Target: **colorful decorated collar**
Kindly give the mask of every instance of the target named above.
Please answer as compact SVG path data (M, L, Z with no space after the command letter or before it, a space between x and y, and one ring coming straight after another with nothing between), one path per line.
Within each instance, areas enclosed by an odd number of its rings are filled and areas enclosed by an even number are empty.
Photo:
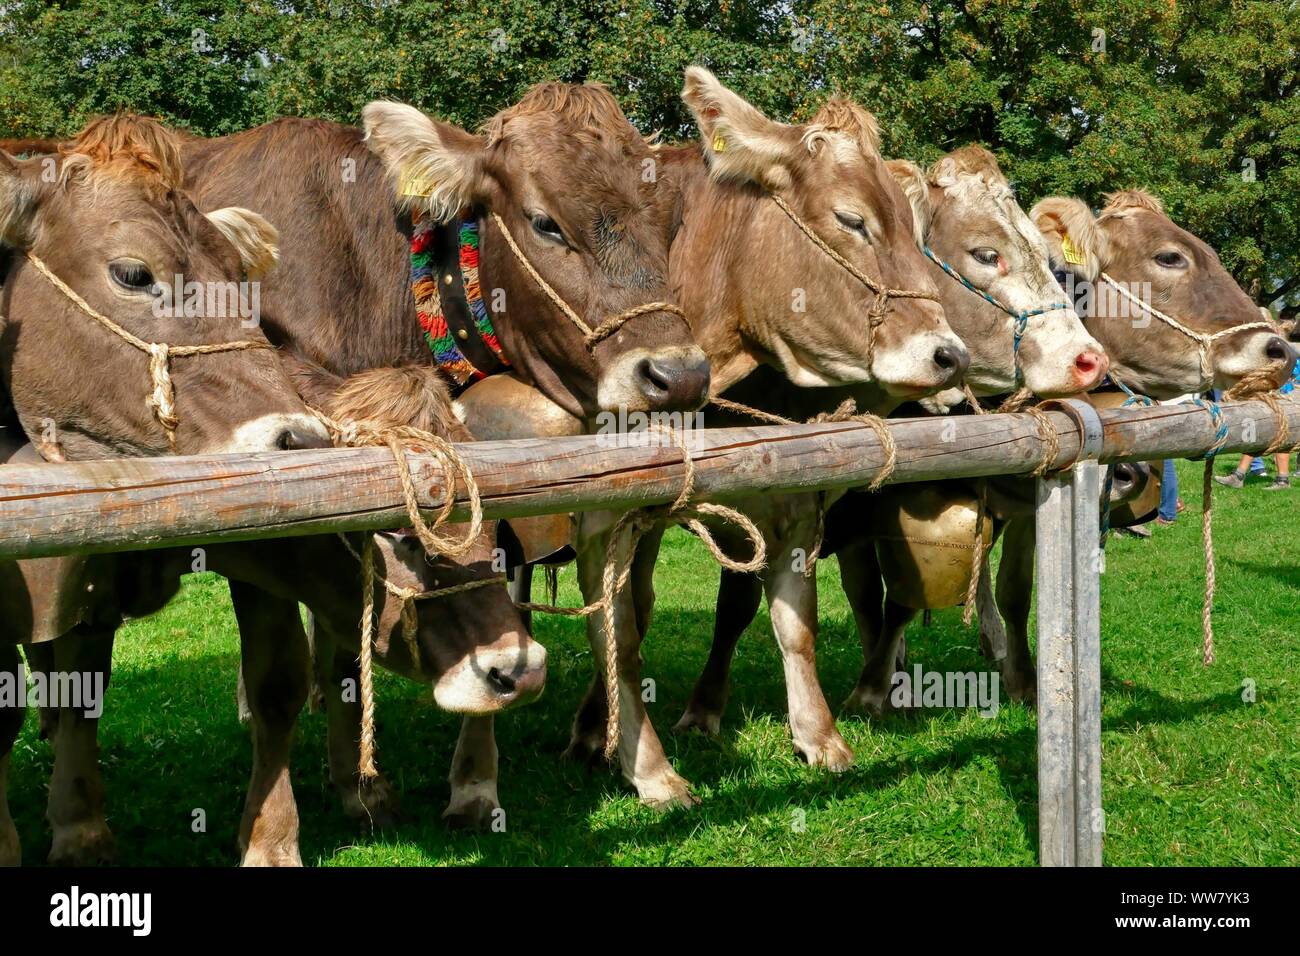
M479 276L479 237L477 220L470 218L444 225L433 224L417 212L413 217L411 245L411 280L418 320L437 367L445 373L456 389L512 367L503 352L483 299Z

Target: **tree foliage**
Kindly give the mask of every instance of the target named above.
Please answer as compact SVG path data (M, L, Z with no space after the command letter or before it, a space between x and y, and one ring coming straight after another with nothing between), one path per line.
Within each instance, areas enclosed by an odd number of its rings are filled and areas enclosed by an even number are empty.
M11 137L70 133L91 114L125 109L150 113L203 134L221 134L290 113L355 122L366 100L397 97L464 125L474 125L544 78L609 82L638 126L674 137L693 135L678 93L684 66L703 63L773 116L807 117L831 91L847 92L880 117L888 153L924 161L971 140L993 147L1026 202L1049 193L1077 194L1095 204L1111 189L1142 185L1163 197L1174 217L1214 244L1233 273L1263 302L1300 299L1300 101L1296 97L1300 10L1289 0L491 0L13 0L0 6L0 132Z

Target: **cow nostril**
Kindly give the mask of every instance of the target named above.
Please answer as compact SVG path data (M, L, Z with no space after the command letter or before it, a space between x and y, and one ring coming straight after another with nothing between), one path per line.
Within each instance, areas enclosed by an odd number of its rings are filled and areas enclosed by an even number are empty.
M1285 362L1291 360L1293 354L1289 345L1280 337L1276 336L1270 337L1265 346L1265 353L1267 358L1271 361L1281 361Z
M330 447L330 442L327 436L299 428L289 427L280 432L275 441L275 447L280 450L299 450Z
M498 692L505 694L512 694L516 689L516 681L496 667L492 667L487 672L487 679Z
M959 350L946 345L936 348L933 358L936 364L942 371L949 372L962 369L963 363L963 353Z
M1137 477L1136 471L1130 463L1119 463L1114 466L1113 480L1118 483L1128 485L1136 481Z
M644 358L637 364L637 373L642 382L661 392L668 392L672 385L671 376L667 371L656 366L655 362L649 358Z

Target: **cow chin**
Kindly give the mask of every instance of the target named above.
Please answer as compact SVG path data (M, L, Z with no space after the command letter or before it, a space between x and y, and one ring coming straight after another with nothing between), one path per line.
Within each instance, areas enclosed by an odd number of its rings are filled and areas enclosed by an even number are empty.
M450 712L470 714L488 714L535 701L542 693L546 676L546 651L542 645L521 635L517 638L519 646L497 646L476 651L462 658L433 682L434 699L439 707Z

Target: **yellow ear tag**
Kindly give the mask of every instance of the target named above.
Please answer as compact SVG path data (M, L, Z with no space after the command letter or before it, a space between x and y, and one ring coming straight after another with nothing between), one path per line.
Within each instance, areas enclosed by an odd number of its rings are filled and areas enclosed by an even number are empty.
M712 140L712 150L716 153L723 153L726 149L726 141L720 134Z
M1063 234L1061 242L1063 255L1067 263L1075 265L1082 265L1086 263L1086 258L1081 250L1075 245L1067 234Z
M402 173L399 184L399 192L401 196L428 198L434 189L435 183L427 178L422 178L412 174Z

